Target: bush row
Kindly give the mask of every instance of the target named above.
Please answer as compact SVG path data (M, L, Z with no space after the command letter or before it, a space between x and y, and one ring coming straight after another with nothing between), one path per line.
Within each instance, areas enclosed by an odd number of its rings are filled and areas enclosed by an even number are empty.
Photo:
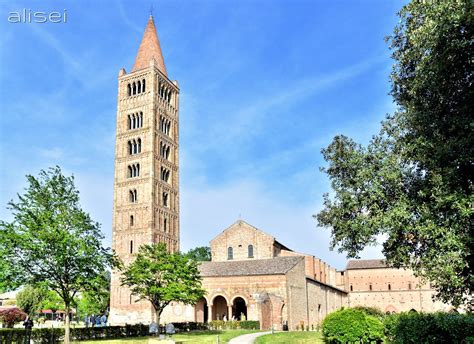
M323 335L327 343L389 343L393 344L412 343L426 344L431 343L474 343L474 314L442 313L425 313L409 312L397 314L385 315L385 316L373 309L357 308L359 309L342 309L328 315L323 322Z
M107 339L147 336L149 335L149 325L136 324L138 325L115 326L80 328L71 328L71 340L82 340ZM64 337L64 329L60 328L51 328L33 329L29 332L24 329L0 329L0 344L20 343L24 343L26 338L30 337L34 343L44 344L49 343L53 344L62 342ZM202 330L207 329L207 324L192 322L184 323L173 323L177 332L181 331ZM162 325L161 332L164 332L164 328Z
M395 344L404 343L417 343L421 344L436 343L474 343L474 314L442 313L425 313L407 312L409 313L394 314L387 317L384 322L387 342Z
M71 328L71 340L75 341L82 340L107 339L148 336L149 334L149 325L136 324L138 325L115 326L80 328ZM28 336L36 344L52 344L61 343L64 338L64 329L60 328L35 328L30 331L20 328L6 328L0 330L0 344L24 343ZM219 329L259 329L259 321L213 321L208 324L196 322L182 322L172 323L175 327L176 332L184 332L196 330ZM164 333L164 327L161 325L161 332Z
M260 329L260 325L259 321L253 321L249 320L241 321L228 321L218 320L214 320L210 322L209 323L209 329L217 330L224 329L256 329L254 330Z

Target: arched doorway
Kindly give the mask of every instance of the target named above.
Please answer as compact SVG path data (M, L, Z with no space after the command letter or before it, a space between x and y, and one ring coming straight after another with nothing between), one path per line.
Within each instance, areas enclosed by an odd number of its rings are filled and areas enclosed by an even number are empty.
M195 316L196 322L204 322L202 323L208 322L208 307L207 302L205 298L202 298L196 303L195 308Z
M212 316L212 320L223 320L224 314L228 320L229 319L227 303L227 300L222 296L218 295L213 299Z
M247 316L247 308L246 301L241 297L235 297L233 301L232 308L233 316L235 320L243 320L243 318L248 319Z

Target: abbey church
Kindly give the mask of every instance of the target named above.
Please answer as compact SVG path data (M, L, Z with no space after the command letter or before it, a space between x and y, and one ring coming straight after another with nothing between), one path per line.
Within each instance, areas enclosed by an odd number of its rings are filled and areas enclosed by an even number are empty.
M212 260L201 264L200 269L206 296L195 305L170 304L161 316L163 322L194 321L205 322L211 320L236 319L259 320L262 329L318 325L328 313L340 308L361 305L378 307L384 312L449 310L451 306L432 301L433 290L429 284L420 282L411 271L387 268L382 260L351 260L344 271L338 271L313 255L301 253L287 247L270 234L239 219L210 241ZM180 247L179 186L179 83L168 76L153 17L150 16L133 66L129 74L123 68L119 71L116 132L112 247L125 263L130 262L142 244L165 243L171 251L178 251ZM155 315L147 301L137 301L127 288L120 286L120 276L114 272L111 283L111 306L109 319L111 324L150 323Z

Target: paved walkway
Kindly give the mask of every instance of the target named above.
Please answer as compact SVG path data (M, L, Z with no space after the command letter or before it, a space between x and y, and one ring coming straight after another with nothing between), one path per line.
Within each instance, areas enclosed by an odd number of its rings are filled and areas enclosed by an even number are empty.
M234 338L229 341L229 344L253 344L256 338L267 334L271 334L271 332L269 331L267 332L260 332L242 335Z

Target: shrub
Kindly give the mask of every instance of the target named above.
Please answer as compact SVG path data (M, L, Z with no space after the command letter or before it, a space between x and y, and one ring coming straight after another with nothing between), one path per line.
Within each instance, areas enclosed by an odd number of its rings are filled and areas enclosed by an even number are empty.
M19 309L20 308L9 308L0 311L0 321L4 323L7 328L13 328L14 324L25 320L27 316L27 314Z
M247 320L243 321L230 321L214 320L209 323L209 328L212 329L216 330L225 329L259 329L260 327L260 322L258 321Z
M217 330L224 329L225 322L222 320L213 320L209 323L209 327L212 329Z
M244 321L240 321L240 328L243 329L253 329L255 330L260 329L260 322L258 321L246 320Z
M343 309L328 315L323 322L323 333L325 340L329 343L368 342L375 341L377 342L383 339L383 323L375 317L371 316L360 310L354 309Z
M385 328L385 333L388 343L396 344L401 343L474 343L474 315L470 314L442 313L443 312L433 313L427 313L405 312L406 313L394 314L387 317L384 322Z
M198 330L206 330L208 327L206 323L196 322L173 322L174 327L175 325L175 330L180 332L184 332Z
M379 308L375 307L363 306L357 306L352 308L353 309L359 310L364 312L365 314L378 318L378 319L383 321L384 318L385 320L386 314L382 312Z

